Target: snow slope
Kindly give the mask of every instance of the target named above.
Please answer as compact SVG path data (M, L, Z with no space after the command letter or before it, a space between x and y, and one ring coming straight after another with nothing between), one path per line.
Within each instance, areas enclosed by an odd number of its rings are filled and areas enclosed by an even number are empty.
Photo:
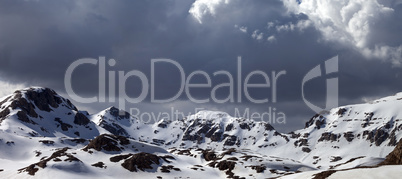
M278 132L269 123L231 117L227 113L216 111L201 111L183 119L173 120L165 119L153 124L145 124L126 113L120 116L117 108L111 107L93 115L80 111L69 101L48 88L34 87L20 90L0 99L0 177L35 177L92 178L96 177L107 178L121 177L128 178L133 176L170 178L179 177L203 178L207 177L218 178L234 177L257 178L275 177L280 176L309 178L314 174L330 169L340 170L353 168L359 166L373 166L383 161L385 156L392 151L397 143L402 137L401 129L402 125L402 93L368 103L344 106L325 111L312 117L306 124L305 128L286 134ZM334 173L334 176L347 172L353 174L353 170ZM384 166L375 170L390 170ZM116 162L112 157L123 158ZM141 161L144 165L140 165L135 161Z

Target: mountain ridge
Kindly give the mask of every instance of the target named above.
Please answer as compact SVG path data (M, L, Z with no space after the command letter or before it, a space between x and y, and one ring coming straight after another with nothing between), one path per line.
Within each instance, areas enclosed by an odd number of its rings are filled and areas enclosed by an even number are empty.
M76 164L86 171L96 172L88 162L96 162L85 156L90 155L99 156L102 161L97 161L100 166L108 166L117 171L122 171L115 162L110 163L108 158L118 154L131 157L152 158L150 166L157 165L158 169L151 166L152 170L169 171L176 174L191 173L197 171L208 171L215 175L217 169L224 171L224 177L247 176L246 174L252 172L254 177L267 175L273 177L311 170L322 170L351 168L359 166L369 166L378 164L392 151L402 137L402 113L398 113L402 105L402 94L383 98L369 103L342 106L314 115L306 124L304 128L286 134L278 132L268 122L232 117L226 113L217 111L201 111L182 119L173 120L165 119L153 124L145 124L126 113L119 115L120 110L113 106L91 115L79 110L67 99L59 95L53 89L36 87L18 90L12 94L2 98L0 104L0 132L3 136L0 140L0 161L10 162L8 155L13 148L29 145L34 147L27 149L14 149L11 156L19 156L23 160L25 156L33 161L37 160L35 155L26 155L35 151L52 155L54 150L62 150L59 155L76 158L85 164ZM156 153L155 156L146 154L132 155L131 147L135 148L134 153L145 152L138 149L141 145L150 147L157 151L168 151L173 161L157 160L158 156L166 155L166 152ZM19 160L20 165L27 172L42 168L38 163L33 163L27 169L26 162ZM124 168L134 171L129 165L138 165L128 158ZM103 144L115 149L117 153L110 152L103 150ZM71 163L64 163L61 167L66 167ZM171 161L175 166L166 165ZM38 172L51 170L47 168ZM359 147L365 150L354 150ZM45 161L57 160L50 158ZM63 150L66 146L71 149ZM90 142L97 141L94 145ZM121 141L130 141L126 143Z

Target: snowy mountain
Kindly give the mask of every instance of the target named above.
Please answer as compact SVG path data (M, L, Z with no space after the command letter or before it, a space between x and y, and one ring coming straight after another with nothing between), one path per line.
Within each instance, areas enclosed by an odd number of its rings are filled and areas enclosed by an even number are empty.
M205 111L201 111L184 119L172 121L167 119L161 120L157 123L153 124L145 124L131 118L127 112L125 116L118 116L118 108L112 107L92 116L92 121L115 135L121 135L168 148L174 147L187 148L195 147L204 148L211 148L219 150L226 148L247 148L254 146L261 148L265 146L269 140L277 143L272 145L284 144L289 140L286 136L279 133L269 124L264 122L256 122L252 120L234 118L223 112Z
M60 96L53 90L46 88L40 88L36 87L16 91L12 94L2 98L0 104L1 111L0 114L0 129L4 131L18 135L36 137L34 136L53 137L73 137L94 138L100 134L99 127L90 121L87 114L78 110L69 100Z
M310 178L319 173L333 170L345 172L357 167L376 166L393 150L402 136L402 112L402 94L398 94L368 103L338 107L315 115L306 124L305 128L286 134L278 132L268 123L233 117L224 112L210 111L201 111L183 119L173 120L165 119L153 124L145 124L126 113L119 116L119 109L111 107L93 115L78 110L69 100L64 98L51 89L35 87L16 91L0 100L0 177L23 177L32 176L49 178L53 176L69 178L74 177L97 177L108 178L119 177L128 178L133 176L170 178L177 177L204 178L208 177L219 178L260 178L284 176ZM388 170L387 166L382 166L375 169L383 168Z

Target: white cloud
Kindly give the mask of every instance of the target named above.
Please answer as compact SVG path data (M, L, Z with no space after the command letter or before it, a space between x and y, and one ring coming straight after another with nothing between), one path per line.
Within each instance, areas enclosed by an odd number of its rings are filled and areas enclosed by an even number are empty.
M196 0L192 5L192 6L189 11L190 14L195 18L196 18L199 23L202 24L202 19L204 15L209 14L214 16L216 13L216 7L221 4L228 4L228 1L230 0Z
M275 23L273 22L268 22L267 25L268 30L269 29L275 26Z
M296 25L297 28L301 31L302 31L307 28L311 26L312 24L313 23L309 20L300 20Z
M283 0L284 4L287 8L289 12L297 14L302 13L307 15L310 20L297 25L301 27L308 26L306 23L312 23L322 34L324 40L331 41L335 41L355 48L368 58L379 58L385 60L390 60L397 65L402 61L401 56L402 46L391 46L383 42L376 42L371 40L374 35L373 30L380 27L376 26L376 24L385 18L389 17L394 11L393 9L385 6L377 2L377 0L342 0L338 1L328 0L304 0L299 4L294 0ZM292 27L280 27L279 30L288 29Z
M247 27L246 27L243 26L238 29L244 33L247 33Z
M252 35L252 39L253 38L257 40L262 40L263 39L263 35L265 35L261 32L258 31L260 30L255 30Z
M276 26L276 30L279 32L290 31L294 31L295 27L295 25L291 23L287 24L281 25Z
M267 40L268 42L272 42L271 43L276 41L276 37L273 35L272 35L268 37Z
M235 28L240 30L241 32L246 33L247 33L247 30L248 28L244 26L239 27L238 25L235 25Z
M305 29L311 26L312 24L313 23L309 20L301 20L294 24L292 22L286 23L288 24L279 25L275 26L276 30L279 32L289 31L293 31L298 30L302 32Z
M0 92L0 98L13 93L14 91L25 88L27 87L23 84L14 84L3 81L0 80L0 87L1 85Z

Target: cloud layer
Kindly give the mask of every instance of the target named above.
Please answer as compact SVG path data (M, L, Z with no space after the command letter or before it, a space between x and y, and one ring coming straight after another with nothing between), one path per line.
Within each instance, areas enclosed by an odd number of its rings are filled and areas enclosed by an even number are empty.
M175 106L189 112L198 107L227 111L232 114L234 108L248 108L258 112L265 112L269 106L286 113L288 120L287 124L274 127L286 131L298 128L314 114L304 103L301 98L301 81L307 72L331 57L339 55L339 67L340 97L341 105L360 102L367 98L390 95L402 90L402 74L400 68L394 68L391 64L398 65L401 59L402 7L400 1L379 1L371 0L337 1L303 0L300 4L292 0L255 0L251 1L233 0L206 0L184 1L175 0L157 1L49 1L45 0L29 1L0 1L0 72L4 95L16 87L33 85L54 88L62 94L65 90L63 78L67 67L77 59L104 56L108 59L112 58L116 60L116 66L106 67L108 71L125 71L138 70L150 77L150 60L156 58L166 58L175 60L181 65L187 75L197 70L201 70L211 75L216 71L225 70L236 77L237 72L237 57L242 56L243 79L251 71L260 70L269 74L273 71L287 70L287 74L278 82L278 103L256 104L245 99L240 103L216 103L194 104L184 94L176 101L166 104L152 104L148 96L143 103L130 105L148 111L163 111ZM82 96L92 96L98 94L98 66L85 65L77 69L72 78L74 90ZM179 73L173 65L161 65L156 67L157 98L167 98L173 96L180 87ZM325 76L306 86L307 98L322 107L325 103ZM138 95L138 79L128 79L126 87L127 93L132 96ZM95 104L76 104L92 111L100 110L116 103L99 103ZM252 97L271 99L271 89L253 90ZM210 96L211 88L190 91L195 98L200 99ZM227 82L227 78L216 77L212 81L212 86ZM222 90L216 95L221 99L227 96L227 91ZM195 78L194 82L204 82L204 78ZM256 78L254 82L262 82Z
M394 25L382 22L394 23L397 21L398 13L393 9L398 3L388 3L389 7L383 4L381 4L376 0L348 0L342 1L320 0L304 0L299 3L292 0L284 0L284 4L288 9L290 13L298 14L302 13L307 15L309 19L314 25L323 35L323 40L330 41L335 41L354 48L368 58L376 58L390 61L395 65L399 66L402 60L401 56L402 50L402 44L396 44L387 41L387 38L375 38L378 36L385 36L391 31L390 35L394 36L395 32L387 28ZM402 37L396 37L400 40Z

